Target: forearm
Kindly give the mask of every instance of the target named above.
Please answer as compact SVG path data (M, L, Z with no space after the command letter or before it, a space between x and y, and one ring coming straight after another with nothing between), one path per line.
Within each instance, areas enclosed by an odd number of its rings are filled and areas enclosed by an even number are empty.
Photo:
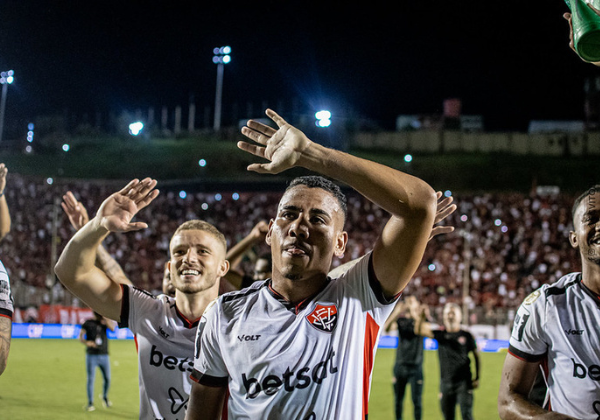
M100 245L97 250L97 252L95 260L95 264L98 268L106 273L106 275L114 281L121 284L127 284L131 285L132 283L129 279L125 274L122 268L118 263L102 245Z
M574 420L574 418L557 412L550 412L530 402L524 395L512 392L514 393L509 393L505 399L499 399L498 404L499 415L502 420L566 420L570 419Z
M0 315L0 376L3 373L7 365L8 356L9 354L11 341L12 323L11 319Z
M6 200L6 196L3 194L0 198L0 239L4 238L9 232L11 227L11 220L9 211L8 206Z
M436 206L436 198L435 191L425 182L420 179L378 163L370 161L335 150L326 148L316 143L312 143L303 152L299 162L300 166L345 183L353 188L370 200L393 215L404 218L423 217L430 217L432 224Z
M68 243L60 256L55 268L55 272L63 284L68 287L75 282L81 277L90 272L95 268L95 263L97 255L97 251L101 244L108 234L108 232L100 226L96 220L92 220L75 233L75 234Z
M256 244L257 240L254 236L248 235L241 240L232 247L227 251L226 258L230 263L231 267L235 267L243 256L250 248Z

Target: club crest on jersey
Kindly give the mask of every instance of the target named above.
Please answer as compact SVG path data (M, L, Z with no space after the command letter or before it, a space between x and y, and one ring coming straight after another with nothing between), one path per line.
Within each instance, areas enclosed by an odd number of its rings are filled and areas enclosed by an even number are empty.
M316 307L310 314L306 316L307 321L313 326L319 330L326 332L333 332L337 324L338 315L337 314L337 307L335 304L327 305L317 304Z

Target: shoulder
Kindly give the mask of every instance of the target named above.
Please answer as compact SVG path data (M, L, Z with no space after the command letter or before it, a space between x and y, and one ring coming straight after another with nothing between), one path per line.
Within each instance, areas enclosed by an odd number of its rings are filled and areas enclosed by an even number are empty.
M237 307L238 306L243 305L250 301L254 298L259 295L262 290L269 287L270 280L263 281L258 281L246 288L236 291L229 292L222 295L217 299L218 306L225 308Z

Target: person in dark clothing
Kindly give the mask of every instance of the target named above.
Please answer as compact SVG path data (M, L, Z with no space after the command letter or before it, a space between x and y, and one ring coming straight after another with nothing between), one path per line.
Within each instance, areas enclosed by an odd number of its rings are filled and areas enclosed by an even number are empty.
M96 367L99 367L104 379L103 396L103 404L106 409L112 405L108 398L108 392L110 385L110 362L108 352L108 348L107 329L114 331L116 323L104 317L98 313L94 312L94 318L85 321L82 326L79 338L82 343L86 345L87 394L88 400L87 411L94 411L93 396Z
M475 340L469 332L461 329L462 314L459 306L454 303L448 303L444 306L443 315L444 329L433 330L430 323L424 322L425 316L423 312L414 330L424 336L436 339L438 343L438 352L441 378L440 383L440 399L441 409L445 420L454 420L457 402L460 407L461 415L463 420L473 420L473 390L479 386L480 368L479 357ZM475 363L475 378L472 377L469 353L472 353Z
M423 367L423 337L415 333L415 323L420 318L421 306L414 296L409 296L397 304L395 309L386 322L384 327L385 331L389 331L393 325L397 324L399 340L396 355L396 360L393 371L394 375L395 410L396 419L401 420L403 416L403 404L406 386L410 384L414 416L415 420L420 420L422 416Z

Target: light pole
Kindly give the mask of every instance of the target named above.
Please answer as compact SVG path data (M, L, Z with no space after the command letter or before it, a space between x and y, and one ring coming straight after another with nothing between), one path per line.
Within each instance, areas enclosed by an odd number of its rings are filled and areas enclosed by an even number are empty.
M2 141L4 121L5 110L8 85L13 83L14 79L14 73L13 69L8 71L0 73L0 84L2 84L2 91L0 103L0 142Z
M220 129L221 121L221 111L222 95L223 81L224 65L229 63L231 60L231 47L227 46L225 46L218 48L214 48L213 52L214 54L213 61L217 66L217 73L216 90L215 105L214 122L213 127L216 132Z

